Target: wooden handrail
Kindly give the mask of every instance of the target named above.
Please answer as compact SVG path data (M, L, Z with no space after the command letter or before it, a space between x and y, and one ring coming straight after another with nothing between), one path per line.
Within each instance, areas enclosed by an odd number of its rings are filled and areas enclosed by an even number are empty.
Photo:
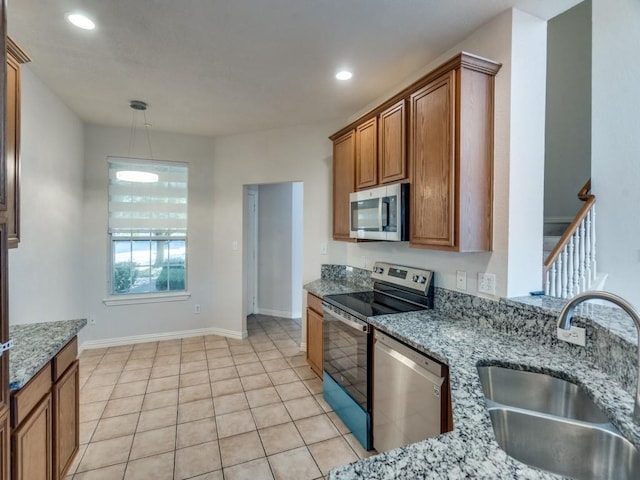
M544 262L544 272L546 273L551 267L560 253L568 243L570 239L586 216L589 211L596 200L596 196L590 193L591 187L591 179L589 179L580 190L577 195L580 200L584 202L584 204L574 218L572 222L561 237L559 241Z

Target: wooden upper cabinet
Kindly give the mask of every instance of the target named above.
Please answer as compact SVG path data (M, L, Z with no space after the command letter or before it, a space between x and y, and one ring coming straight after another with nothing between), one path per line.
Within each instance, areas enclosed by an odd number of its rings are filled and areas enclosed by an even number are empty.
M373 117L356 128L356 164L356 189L361 189L376 186L378 183L378 170L377 147L378 139L377 118Z
M491 251L492 246L493 160L493 127L494 77L501 65L486 60L462 54L436 78L410 96L409 124L410 132L410 162L412 174L412 196L410 220L410 242L413 246L463 252Z
M405 106L406 102L404 99L379 114L379 147L378 160L380 176L379 181L381 184L399 181L407 178L406 157L406 115Z
M6 168L6 198L8 233L8 248L17 248L20 238L20 116L21 91L20 86L20 65L30 61L28 57L11 39L7 38L7 75L6 130L5 156Z
M352 130L342 136L334 140L333 149L333 238L336 240L349 240L350 226L350 216L349 194L355 190L355 132Z

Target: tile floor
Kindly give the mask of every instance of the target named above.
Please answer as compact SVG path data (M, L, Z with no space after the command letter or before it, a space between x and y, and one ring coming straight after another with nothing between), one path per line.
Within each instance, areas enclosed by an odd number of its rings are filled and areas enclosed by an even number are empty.
M239 340L208 336L122 346L84 351L80 357L80 449L66 480L196 479L201 480L271 479L296 480L323 478L331 468L367 456L353 436L322 398L322 384L306 363L304 352L299 351L300 321L264 316L251 316L248 320L249 339Z

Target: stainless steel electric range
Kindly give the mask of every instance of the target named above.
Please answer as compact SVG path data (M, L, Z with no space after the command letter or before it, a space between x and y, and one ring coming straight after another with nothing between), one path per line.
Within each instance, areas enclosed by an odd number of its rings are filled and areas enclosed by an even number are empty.
M375 285L371 291L325 296L323 300L324 315L323 320L324 359L323 364L323 396L336 413L349 428L366 450L373 449L371 420L372 408L372 396L373 329L366 319L374 316L423 310L433 308L433 271L376 262L371 275Z

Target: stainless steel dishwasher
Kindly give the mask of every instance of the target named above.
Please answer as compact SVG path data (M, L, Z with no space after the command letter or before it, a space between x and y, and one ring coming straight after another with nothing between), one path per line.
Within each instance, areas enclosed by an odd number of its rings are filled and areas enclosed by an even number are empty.
M446 430L446 420L445 415L447 403L443 385L448 371L447 367L376 330L374 356L373 440L374 448L379 452L386 451L439 434Z

